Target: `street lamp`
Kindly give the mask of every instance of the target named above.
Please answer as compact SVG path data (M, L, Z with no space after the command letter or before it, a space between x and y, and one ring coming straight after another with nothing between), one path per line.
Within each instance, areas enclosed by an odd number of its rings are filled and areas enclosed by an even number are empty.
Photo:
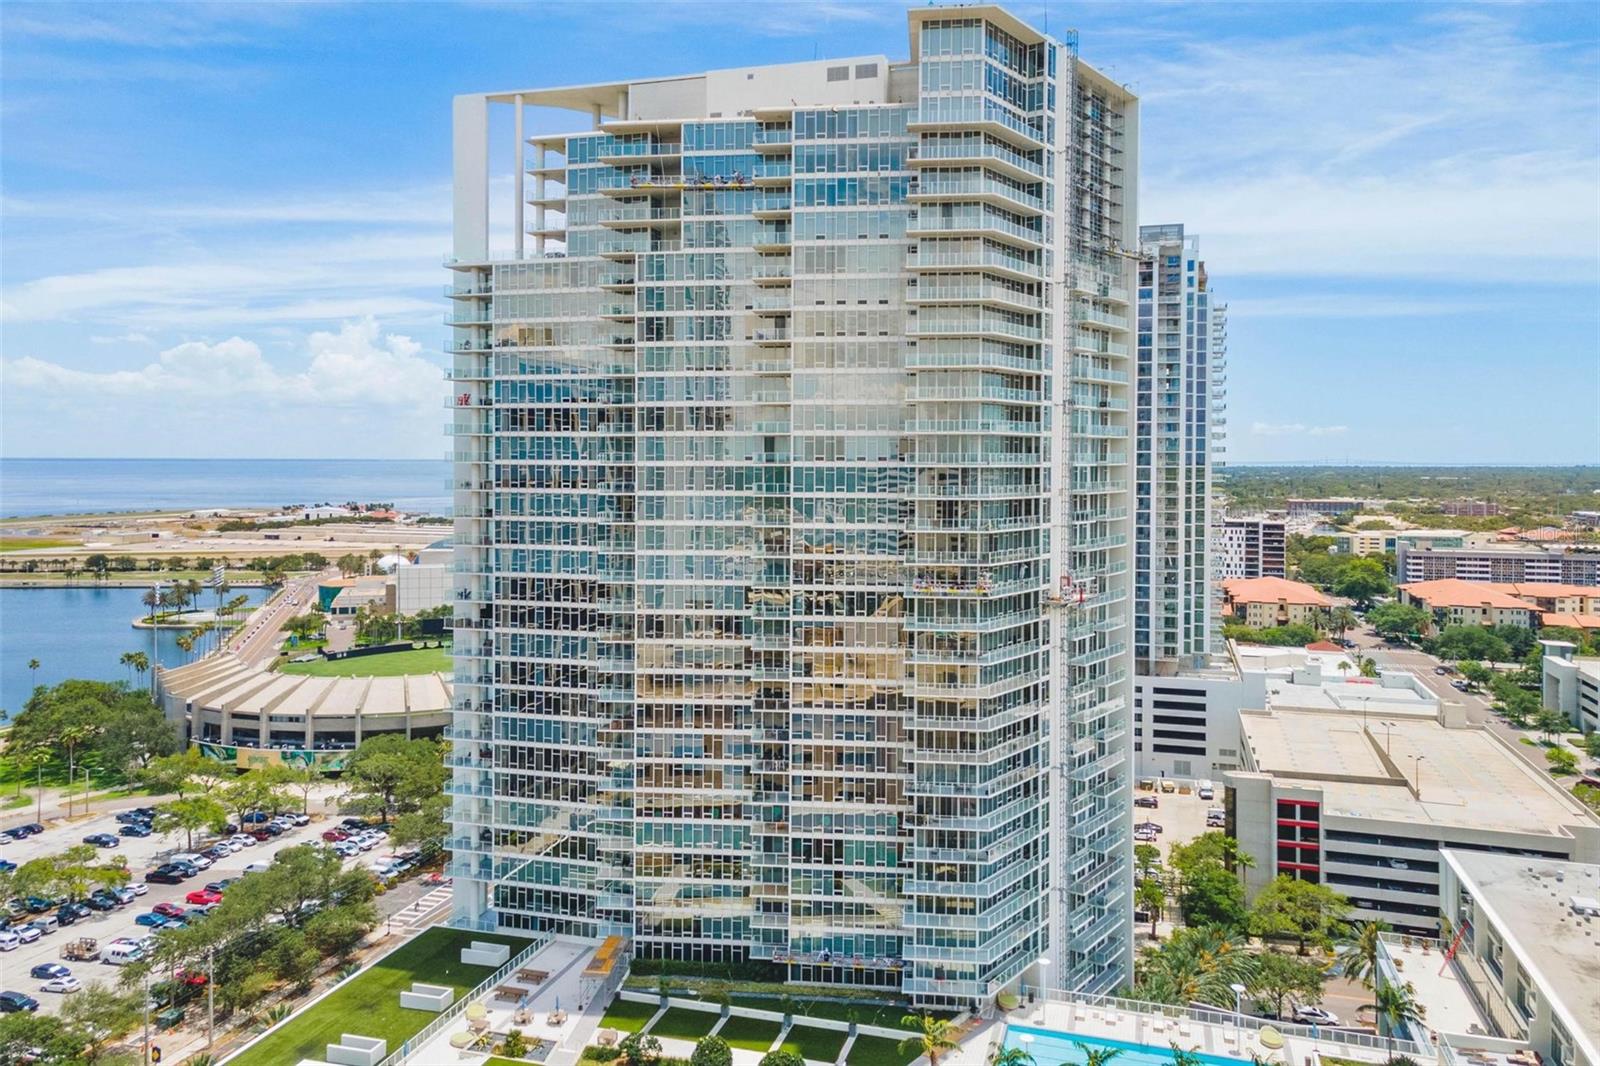
M1420 762L1425 760L1425 756L1421 755L1412 756L1414 768L1414 792L1420 800Z
M1391 730L1393 723L1389 721L1382 721L1380 724L1384 725L1386 732L1385 747L1386 755L1392 755L1391 744Z
M1241 1039L1242 1029L1242 998L1247 989L1244 984L1235 982L1228 987L1234 992L1235 1004L1235 1016L1236 1040Z

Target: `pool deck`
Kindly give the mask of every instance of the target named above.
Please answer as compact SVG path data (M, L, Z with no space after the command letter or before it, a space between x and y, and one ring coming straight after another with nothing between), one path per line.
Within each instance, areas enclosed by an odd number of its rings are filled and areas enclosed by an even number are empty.
M1059 1034L1127 1042L1164 1050L1175 1043L1183 1049L1248 1062L1253 1055L1289 1066L1301 1066L1311 1060L1314 1052L1350 1059L1382 1063L1389 1058L1381 1047L1365 1048L1342 1042L1320 1040L1280 1031L1284 1045L1277 1049L1263 1045L1257 1030L1131 1010L1124 1007L1083 1002L1047 1002L1013 1012L1007 1019L1009 1028L1038 1028ZM1025 1048L1028 1044L1027 1033L1018 1033L1015 1041Z

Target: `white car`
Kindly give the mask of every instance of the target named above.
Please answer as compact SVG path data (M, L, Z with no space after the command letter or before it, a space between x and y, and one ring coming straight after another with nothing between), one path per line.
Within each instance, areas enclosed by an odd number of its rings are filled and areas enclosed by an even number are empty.
M39 940L43 934L40 928L31 924L18 927L15 931L20 943L26 944L35 942Z
M229 839L231 843L235 843L246 848L257 845L256 839L248 834L237 834Z
M46 992L63 993L71 993L79 991L83 986L75 976L67 975L51 979L42 985L41 990Z
M131 883L129 886L136 896L141 896L146 894L148 890L148 886L141 882L136 883Z
M343 841L335 845L335 849L338 854L347 858L354 856L360 853L361 849L354 841Z
M1301 1006L1296 1009L1294 1019L1297 1023L1302 1024L1324 1026L1335 1026L1339 1025L1339 1019L1335 1014L1319 1007Z
M8 929L6 930L0 930L0 951L7 951L14 950L19 947L22 941L18 933L12 930Z
M1200 800L1208 801L1214 799L1214 789L1208 785L1199 789L1197 795Z

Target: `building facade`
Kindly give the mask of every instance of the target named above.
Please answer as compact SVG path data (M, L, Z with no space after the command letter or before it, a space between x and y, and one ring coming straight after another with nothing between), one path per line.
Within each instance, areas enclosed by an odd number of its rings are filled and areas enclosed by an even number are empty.
M1101 991L1126 982L1131 966L1129 834L1129 254L1135 235L1137 112L1133 97L1077 59L1075 42L1052 40L996 6L913 9L909 62L875 56L456 98L453 280L457 705L452 850L458 924L631 937L636 954L694 961L768 960L791 981L898 989L925 1004L974 1004L1021 978ZM490 109L510 108L518 155L510 250L490 248ZM524 138L525 121L551 107L586 114L589 130Z
M1589 545L1538 546L1526 544L1469 545L1461 547L1412 546L1401 539L1396 545L1398 581L1415 582L1454 578L1462 580L1501 583L1548 582L1588 586L1600 586L1600 547Z
M1575 656L1575 645L1564 641L1542 640L1542 706L1561 713L1577 728L1586 734L1600 730L1600 657Z
M1293 624L1318 625L1324 614L1335 606L1333 601L1309 584L1279 578L1264 577L1258 578L1231 579L1223 583L1224 609L1229 619L1256 628L1270 628Z
M1225 305L1215 302L1196 238L1177 225L1141 226L1137 297L1135 459L1135 665L1141 674L1160 674L1203 665L1218 645L1220 627L1212 545L1214 539L1212 502L1213 458L1222 433L1226 326Z
M1441 934L1439 892L1442 847L1506 852L1568 861L1593 862L1600 858L1600 822L1568 792L1486 727L1469 725L1460 705L1443 705L1434 713L1392 704L1315 710L1279 706L1241 714L1241 770L1227 772L1227 830L1254 863L1242 873L1251 899L1279 874L1325 884L1352 899L1355 918L1383 920L1399 933L1433 937Z
M1217 562L1215 569L1219 579L1269 577L1286 578L1286 528L1283 520L1263 517L1228 517L1221 523L1215 548Z

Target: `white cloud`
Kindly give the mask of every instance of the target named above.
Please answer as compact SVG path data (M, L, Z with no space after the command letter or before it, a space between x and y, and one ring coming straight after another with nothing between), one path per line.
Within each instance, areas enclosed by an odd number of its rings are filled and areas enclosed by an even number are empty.
M104 268L43 277L7 288L0 302L0 317L11 323L110 319L148 331L179 327L226 328L278 321L334 321L362 315L408 316L410 322L443 315L443 302L422 299L414 293L443 285L437 255L448 243L444 233L355 234L284 244L240 243L225 257L195 255L181 261Z
M100 345L148 345L156 343L148 335L138 332L133 332L114 336L100 335L93 335L89 338L92 343Z
M1141 102L1142 219L1183 221L1197 234L1219 280L1234 275L1397 278L1591 284L1600 274L1600 197L1600 152L1592 132L1600 121L1592 75L1596 60L1592 41L1538 43L1526 39L1516 8L1506 6L1461 12L1396 11L1410 26L1377 38L1368 29L1277 37L1265 48L1259 36L1196 33L1159 43L1121 66L1137 70Z
M1277 437L1286 436L1299 436L1320 437L1341 435L1347 432L1349 427L1345 425L1308 425L1301 423L1269 423L1257 421L1251 425L1251 434L1255 436Z
M84 370L29 356L2 362L4 390L10 399L37 398L47 401L111 398L129 401L192 402L236 406L241 402L302 410L349 407L387 411L432 412L448 391L439 368L421 356L422 346L407 336L380 333L376 319L345 323L337 332L315 331L304 341L305 368L285 371L266 359L259 345L238 335L219 342L189 341L161 351L156 361L134 370ZM128 416L136 417L143 404L128 405Z

